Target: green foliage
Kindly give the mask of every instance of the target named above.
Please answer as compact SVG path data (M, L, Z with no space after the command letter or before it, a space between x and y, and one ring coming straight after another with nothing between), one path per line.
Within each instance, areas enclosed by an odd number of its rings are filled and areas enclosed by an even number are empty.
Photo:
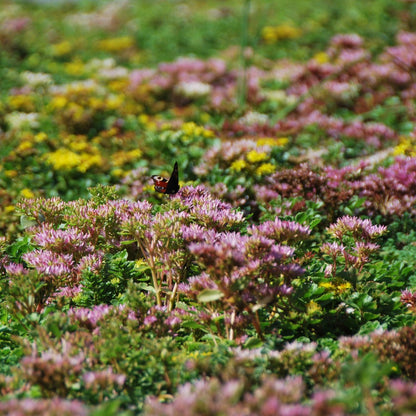
M79 401L92 416L148 414L143 405L151 396L164 403L174 403L185 383L212 380L214 394L208 389L200 396L212 399L203 410L222 416L221 398L237 379L239 385L233 401L259 401L255 413L267 412L270 384L283 391L298 376L300 393L295 406L315 403L316 391L330 392L317 411L323 414L390 415L414 407L414 393L405 386L396 401L391 380L415 382L416 264L416 228L413 185L414 166L402 175L398 167L415 157L412 80L403 81L412 67L385 48L397 42L398 30L414 32L416 5L411 2L328 0L208 1L183 2L142 0L125 2L5 0L0 11L0 389L0 412L26 415L28 411L12 408L27 399L56 405L59 400ZM277 220L293 222L309 228L299 240L252 233L257 225ZM328 229L345 215L387 226L389 231L373 240L356 229ZM154 192L151 175L168 176L177 160L181 191L174 196ZM361 46L336 49L332 36L354 32L362 36L364 56L351 65L336 54L361 53ZM176 58L221 58L225 62L194 60L180 60ZM196 79L186 94L179 87ZM241 246L249 237L253 252ZM361 42L347 36L341 42ZM47 256L29 259L37 251ZM396 153L410 157L395 161ZM380 172L395 165L384 177ZM189 389L185 400L193 400ZM329 71L339 65L340 73Z
M135 262L128 260L128 252L124 250L113 254L107 253L103 260L103 266L100 273L89 270L84 272L82 281L83 289L82 293L77 298L77 304L90 307L94 305L117 303L121 295L125 293L128 283L138 278L137 270L135 267Z

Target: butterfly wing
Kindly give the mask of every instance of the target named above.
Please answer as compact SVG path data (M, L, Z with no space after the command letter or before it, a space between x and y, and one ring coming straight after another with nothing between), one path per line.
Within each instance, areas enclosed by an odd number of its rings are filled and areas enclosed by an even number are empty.
M154 182L154 186L156 191L166 194L173 194L177 193L179 189L178 172L178 165L176 161L173 170L169 180L161 176L157 175L153 175L152 178Z
M179 163L175 162L173 170L169 180L167 184L165 193L168 194L176 194L179 190L180 186L179 185L178 168L178 164Z
M168 179L158 175L153 175L152 178L154 182L154 187L157 192L166 193L167 183L168 185Z

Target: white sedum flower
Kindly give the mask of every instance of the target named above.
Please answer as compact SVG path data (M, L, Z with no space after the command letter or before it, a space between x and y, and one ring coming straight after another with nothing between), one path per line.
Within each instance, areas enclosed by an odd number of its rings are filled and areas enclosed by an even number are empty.
M210 94L212 89L211 85L198 81L182 81L176 86L175 91L176 93L181 95L187 98L195 99L204 97Z
M21 130L29 128L35 128L39 127L39 123L38 119L39 115L38 113L29 113L17 112L13 112L6 115L5 119L10 129L17 130Z

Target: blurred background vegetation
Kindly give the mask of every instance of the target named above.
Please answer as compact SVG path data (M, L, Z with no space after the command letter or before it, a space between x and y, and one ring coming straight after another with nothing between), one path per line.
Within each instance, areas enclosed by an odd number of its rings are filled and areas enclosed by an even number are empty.
M170 0L106 1L80 0L53 1L38 0L12 1L3 0L3 13L10 13L10 4L16 11L19 7L33 18L33 31L36 38L28 38L26 43L16 55L15 60L31 56L26 69L39 69L39 64L48 66L48 55L55 52L51 46L63 39L70 42L65 53L61 50L63 60L75 55L79 58L91 57L92 51L97 58L114 53L96 45L106 36L128 36L137 53L119 56L134 65L151 65L163 61L169 61L183 55L191 55L203 58L225 53L229 47L240 43L242 28L242 15L245 2L240 0L217 1L213 0L198 0L186 1ZM395 35L399 29L411 30L415 28L416 2L393 0L317 0L312 2L308 0L251 0L248 44L260 55L270 59L288 57L301 60L307 59L324 48L329 38L338 33L358 33L364 37L370 50L377 53L384 45L393 43ZM267 32L267 28L278 28L276 37ZM8 56L4 49L1 53L3 59ZM88 25L88 14L92 21ZM84 26L80 33L80 25Z

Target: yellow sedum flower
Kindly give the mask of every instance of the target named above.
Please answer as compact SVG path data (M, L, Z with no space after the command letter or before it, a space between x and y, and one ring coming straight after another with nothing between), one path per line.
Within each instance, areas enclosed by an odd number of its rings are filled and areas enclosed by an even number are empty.
M69 62L66 64L65 65L65 71L70 75L78 76L84 74L85 70L85 66L83 62L79 60L74 60L76 61Z
M17 147L15 151L17 152L15 153L20 153L25 151L26 150L33 148L33 144L31 141L27 140L23 140Z
M256 163L264 161L270 158L269 157L266 152L259 152L256 150L252 150L248 152L246 156L247 161L251 163Z
M206 123L210 121L211 117L209 113L204 112L202 113L201 113L199 117L200 117L200 120L204 123Z
M416 155L416 142L414 139L407 137L401 137L400 140L399 144L394 148L393 153L395 155L403 155L411 157L415 157Z
M319 286L337 294L340 294L345 292L351 289L352 287L351 283L347 282L338 283L336 282L320 282Z
M52 54L56 56L60 56L68 54L72 51L72 46L70 42L68 41L65 41L55 44L52 45Z
M121 94L117 94L119 95L113 95L109 97L108 98L106 101L106 105L107 109L111 110L115 110L120 108L123 106L125 99L125 97Z
M20 94L18 95L12 95L8 97L7 101L12 110L27 112L29 112L34 111L35 107L34 106L33 97L28 95Z
M46 140L47 138L47 137L46 133L42 132L39 132L41 133L37 133L34 137L34 141L37 143L40 143Z
M122 51L131 47L134 46L134 41L131 37L127 36L122 36L124 37L119 37L110 39L106 39L99 42L98 45L100 49L110 52L115 52Z
M74 151L79 152L84 150L88 148L89 144L85 141L81 140L79 141L71 141L69 144L69 148Z
M328 63L329 61L329 57L327 53L325 52L319 52L314 55L313 59L320 64Z
M5 205L4 212L6 213L10 213L15 211L15 206L11 205L7 205L6 207Z
M150 118L149 115L145 114L141 114L137 117L139 122L144 125L148 124L150 122Z
M113 80L108 83L108 87L111 91L118 92L123 92L128 86L128 80L124 79L115 79L117 80Z
M262 37L265 42L270 44L275 43L279 40L284 39L294 39L300 37L302 34L302 30L288 23L287 23L276 26L266 26L261 30Z
M64 96L63 95L59 95L54 97L53 97L49 105L50 108L53 109L61 109L65 107L68 103L68 99Z
M18 176L18 172L15 170L6 170L5 173L6 176L10 178L16 178L14 177Z
M52 165L53 169L57 171L62 170L70 170L75 168L80 165L81 161L80 155L70 150L65 148L61 148L53 152L47 153L45 155L46 162Z
M321 306L316 302L314 301L310 301L307 305L307 311L308 315L313 315L313 314L321 312L322 310Z
M263 138L259 138L257 141L257 145L260 146L275 146L279 147L284 146L289 142L289 138L285 137L274 138L270 137L265 137Z
M125 164L129 163L138 159L142 156L142 153L140 149L133 149L135 150L125 151L121 151L114 153L112 157L113 165L116 166L122 166Z
M193 122L188 122L183 124L181 128L184 133L189 136L200 136L208 138L214 136L214 133L210 130L204 128L200 126Z
M85 152L81 154L81 162L77 169L81 172L85 172L95 166L100 166L103 164L103 160L102 156L98 154L94 154L86 153Z
M117 178L119 178L124 177L126 173L123 169L119 168L116 168L111 171L112 176L113 176Z
M233 162L230 167L230 170L234 172L239 172L246 168L247 166L247 164L245 160L240 159Z
M110 282L113 286L117 286L120 282L120 278L116 278L118 277L111 279Z
M269 175L275 172L276 170L276 166L270 163L263 163L265 164L261 164L256 170L256 174L260 176Z
M265 42L271 44L276 42L278 38L275 32L274 27L270 26L267 26L263 28L261 32L262 37Z
M29 188L25 188L20 191L20 194L22 197L27 199L34 198L35 195L34 194Z
M143 259L139 259L135 261L134 266L136 269L140 269L144 267L147 267L148 266L147 262Z

